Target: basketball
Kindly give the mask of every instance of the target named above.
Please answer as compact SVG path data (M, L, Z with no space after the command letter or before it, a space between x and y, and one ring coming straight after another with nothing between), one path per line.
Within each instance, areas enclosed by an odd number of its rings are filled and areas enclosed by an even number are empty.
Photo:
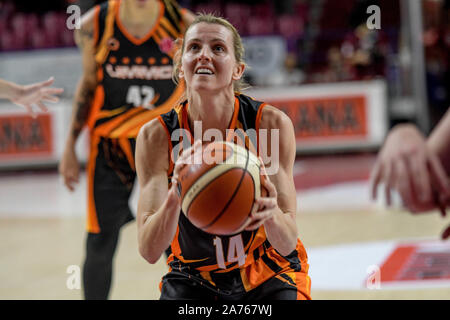
M182 211L193 225L206 232L217 235L228 235L240 232L245 224L252 210L255 198L259 197L261 193L260 176L260 166L259 159L251 152L236 144L222 141L211 143L203 147L201 161L195 161L181 169L179 176L179 183Z

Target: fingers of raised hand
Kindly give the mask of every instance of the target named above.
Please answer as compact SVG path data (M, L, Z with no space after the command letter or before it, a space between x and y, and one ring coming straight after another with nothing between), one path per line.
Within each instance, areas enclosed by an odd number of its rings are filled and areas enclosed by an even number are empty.
M260 208L264 208L264 210L268 209L272 209L276 207L277 205L277 199L273 197L260 197L262 198L255 199L255 204ZM259 210L260 209L258 209L256 213L254 214L257 214Z
M266 220L273 216L273 212L272 209L268 209L270 210L257 211L259 212L254 213L250 216L250 220L245 228L246 231L250 231L258 229L259 227L263 225Z
M62 88L42 88L41 91L43 95L53 95L62 93L65 90Z
M265 221L273 216L274 210L277 206L277 202L276 198L260 198L255 200L254 209L250 215L250 220L246 226L245 230L249 231L254 230L258 228L263 225Z
M438 207L439 210L441 215L445 218L446 216L446 201L445 196L441 196L440 198L438 195L439 199L437 199Z
M49 79L38 83L36 83L30 86L32 86L37 88L41 88L49 86L54 83L54 77L50 77Z
M29 104L21 104L21 106L23 106L30 115L34 118L36 118L36 114L33 109L31 105Z
M379 184L381 180L381 177L382 165L380 160L377 160L372 170L371 171L369 182L371 192L371 196L373 200L377 198L377 189Z
M171 184L168 194L168 197L169 201L179 202L180 200L180 194L178 186L178 182L177 178L172 177Z
M174 167L172 180L177 180L180 172L184 167L190 163L191 162L187 160L189 159L179 158L176 162Z
M392 202L391 201L391 190L393 186L395 183L395 170L392 170L396 163L390 162L386 164L385 169L383 172L383 179L385 182L385 187L384 185L385 191L385 197L387 205L390 206Z
M444 240L450 237L450 224L443 232L441 236L442 239Z
M396 188L402 198L403 202L406 207L411 208L416 204L416 200L413 194L413 185L412 178L409 171L407 164L403 161L397 161L395 165L396 171L396 178L394 187Z
M431 155L428 160L430 170L431 182L435 188L437 192L441 193L445 198L450 198L450 182L448 177L439 159L435 155Z
M412 154L409 158L405 158L405 171L400 165L399 191L406 206L412 213L419 213L435 209L439 209L442 215L446 215L445 208L446 198L450 195L448 178L438 158L434 155L425 151L422 152L418 151Z
M184 162L185 162L189 159L191 159L191 156L194 154L201 148L202 144L201 140L196 140L192 146L184 150L180 150L180 153L178 158L177 161Z
M48 111L48 109L46 105L40 101L37 101L36 104L41 111L46 112Z
M192 157L196 149L194 148L198 148L199 141L202 142L199 140L194 143L194 145L189 148L185 150L180 150L179 155L175 163L171 180L172 184L176 183L177 185L178 181L179 175L181 171L185 166L193 163L193 159Z
M261 185L267 190L268 194L267 196L276 198L277 196L277 191L275 186L271 181L267 173L264 165L262 161L261 157L259 157L261 165L260 169L261 175Z
M268 197L272 198L276 200L277 196L277 191L275 186L271 181L267 175L263 182L263 186L265 187L268 192L267 198Z
M407 163L412 184L412 188L414 189L414 200L417 204L421 202L428 202L432 201L432 191L430 177L427 162L426 154L423 152L419 152L405 160Z
M55 103L59 101L59 97L52 95L47 94L42 97L42 99L43 101Z

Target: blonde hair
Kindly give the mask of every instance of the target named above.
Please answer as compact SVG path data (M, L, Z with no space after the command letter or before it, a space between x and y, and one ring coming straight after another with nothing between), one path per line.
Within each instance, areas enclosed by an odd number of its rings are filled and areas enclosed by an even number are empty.
M179 74L181 67L181 62L182 56L184 52L184 39L187 32L191 27L197 24L202 23L216 24L221 25L225 27L232 32L232 36L234 52L235 59L238 64L243 64L247 66L244 60L244 49L242 41L240 36L238 32L234 26L228 21L224 18L220 17L210 13L205 14L201 13L197 14L196 18L189 26L185 31L183 37L178 39L176 43L178 47L173 59L174 63L173 73L172 75L173 81L178 85L180 81ZM249 86L241 76L241 79L233 81L233 89L235 93L241 93L241 91L247 89ZM183 95L182 100L185 100L185 95Z

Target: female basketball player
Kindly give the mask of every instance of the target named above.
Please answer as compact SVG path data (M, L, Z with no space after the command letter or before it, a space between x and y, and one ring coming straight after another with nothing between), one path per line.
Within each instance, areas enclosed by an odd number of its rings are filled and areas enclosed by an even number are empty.
M0 98L5 98L18 105L24 107L29 114L35 117L36 115L33 109L33 106L37 106L39 110L45 112L48 110L46 106L43 102L58 102L59 98L55 95L63 92L63 88L54 88L50 87L54 81L53 76L50 79L37 83L26 85L21 85L1 79L0 80Z
M385 192L388 205L390 205L391 189L398 191L406 208L412 212L416 213L439 209L445 217L445 208L450 205L450 109L449 109L429 137L425 138L421 132L412 124L402 124L395 127L389 134L381 150L371 175L372 198L377 198L377 186L383 182L385 186ZM450 236L450 226L443 232L442 237L446 238Z
M138 207L138 233L140 254L151 263L155 263L167 247L171 246L172 253L168 259L170 270L161 281L161 299L251 299L310 299L310 283L306 251L297 236L296 215L296 194L292 173L296 150L293 126L289 118L277 109L239 93L242 77L245 67L243 60L243 48L239 34L229 22L211 15L199 15L186 32L176 62L175 76L186 85L185 101L173 110L150 122L141 129L137 140L136 165L140 191ZM276 147L279 154L279 170L268 178L264 184L269 196L256 199L255 204L258 208L249 221L244 231L232 236L214 236L194 227L181 212L177 188L177 176L191 150L185 150L174 165L170 153L180 141L171 141L171 134L175 129L184 128L192 132L195 121L201 121L203 131L214 128L220 130L225 138L225 130L240 127L246 129L268 129L270 142L270 129L278 129L281 139ZM195 153L201 146L199 140L193 147ZM272 148L270 143L259 148Z

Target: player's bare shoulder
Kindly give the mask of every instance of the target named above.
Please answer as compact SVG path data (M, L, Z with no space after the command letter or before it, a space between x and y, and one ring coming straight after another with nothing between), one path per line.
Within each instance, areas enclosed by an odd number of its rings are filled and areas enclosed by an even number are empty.
M158 118L154 118L141 127L140 132L139 130L138 138L144 141L152 142L152 144L159 145L159 144L166 145L168 140L166 131L161 123Z
M267 130L267 135L266 146L272 150L273 148L277 148L281 163L286 162L289 166L294 161L295 157L296 147L294 126L290 118L283 111L273 106L267 105L263 108L259 129ZM274 141L275 145L272 145Z
M167 132L159 120L156 118L142 126L137 137L136 146L136 158L137 164L144 162L146 166L150 166L156 169L168 167L169 159L169 145Z
M260 129L282 129L290 131L291 129L293 133L293 125L291 120L284 112L279 109L275 107L270 105L266 105L262 111L262 115L260 123Z
M75 40L77 45L82 49L87 45L94 46L95 28L96 18L98 14L99 10L99 6L95 6L82 15L81 20L80 28L75 30Z

